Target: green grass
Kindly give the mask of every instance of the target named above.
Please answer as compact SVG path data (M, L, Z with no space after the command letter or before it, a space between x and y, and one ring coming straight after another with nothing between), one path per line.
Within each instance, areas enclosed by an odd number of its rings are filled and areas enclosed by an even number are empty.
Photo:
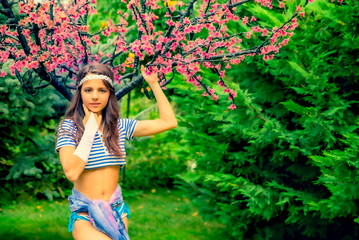
M154 192L149 192L127 199L130 207L132 216L129 220L129 233L132 240L146 240L161 239L168 240L185 239L189 240L214 239L226 239L225 230L224 226L215 221L204 221L190 201L185 197L183 192L179 190L167 190L161 189ZM67 200L50 202L48 201L31 201L5 206L0 211L0 239L45 240L49 239L58 240L72 239L71 234L67 232L67 227L69 212Z

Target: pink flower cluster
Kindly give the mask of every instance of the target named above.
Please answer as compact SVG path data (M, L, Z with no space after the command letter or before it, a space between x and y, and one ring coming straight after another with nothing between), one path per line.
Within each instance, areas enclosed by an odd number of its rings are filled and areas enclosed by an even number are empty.
M225 76L226 70L240 63L247 57L262 55L264 60L272 59L282 46L287 44L298 24L296 17L282 26L264 27L257 23L258 19L254 16L238 16L236 9L242 6L242 0L232 0L222 4L217 1L202 0L202 5L196 10L197 16L190 14L184 15L188 6L181 1L159 0L147 0L143 7L140 0L121 0L128 8L118 12L119 18L115 20L108 20L97 34L89 34L89 27L85 21L85 15L97 13L95 6L96 0L73 0L65 1L61 4L54 0L49 0L36 5L32 0L26 3L19 2L19 12L23 17L18 23L21 27L21 33L6 25L0 25L0 38L4 39L0 44L0 64L12 58L14 62L10 69L13 74L45 67L48 72L54 71L58 74L64 74L70 69L77 70L78 66L85 62L100 62L107 58L117 63L113 68L116 80L120 81L123 74L131 72L136 65L134 59L142 61L146 58L150 60L148 71L157 72L163 76L171 75L174 70L186 77L188 83L192 84L200 90L205 90L203 96L210 96L215 102L218 98L213 87L208 87L203 78L201 72L205 68L210 69L218 75L217 85L227 94L231 103L228 109L235 109L234 100L237 94L225 84ZM100 35L113 38L113 48L105 53L101 51L93 52L93 46L99 44ZM130 22L135 22L138 33L138 38L129 43L127 36ZM269 9L273 8L272 0L253 0L253 3ZM285 8L285 0L279 2L279 8ZM231 28L235 24L242 27L240 30ZM297 11L302 10L298 6ZM158 26L164 26L161 30ZM1 71L0 76L5 74Z
M85 0L78 0L76 5L70 1L61 5L56 4L55 1L45 1L38 5L31 1L27 3L19 2L19 14L26 15L18 23L22 30L19 34L15 29L11 29L6 25L1 25L1 31L6 39L0 44L5 46L5 50L0 52L0 63L8 60L4 53L9 52L13 53L13 58L14 63L9 69L14 76L15 71L21 73L25 70L34 70L41 66L45 67L47 72L59 71L59 66L63 65L69 68L75 68L84 59L85 55L90 56L90 47L98 43L98 39L92 38L86 34L88 30L88 26L81 23L81 16L90 13L96 13L95 7ZM20 49L16 46L27 46Z

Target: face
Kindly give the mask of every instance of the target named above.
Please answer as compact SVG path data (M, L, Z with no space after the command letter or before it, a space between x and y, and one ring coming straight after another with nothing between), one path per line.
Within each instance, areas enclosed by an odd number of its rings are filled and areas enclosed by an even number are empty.
M107 105L109 99L110 91L103 82L103 80L99 79L91 79L83 83L81 90L81 96L84 104L91 112L96 113L102 113L102 111Z

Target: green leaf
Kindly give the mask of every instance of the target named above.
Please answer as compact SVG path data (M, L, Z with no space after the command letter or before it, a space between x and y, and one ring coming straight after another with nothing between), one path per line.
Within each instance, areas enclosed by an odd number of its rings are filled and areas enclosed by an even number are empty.
M303 78L307 78L311 75L305 70L305 68L301 66L297 63L292 61L288 61L289 64L292 68L294 70L300 74Z
M294 112L298 114L302 115L304 114L309 115L309 111L307 107L304 107L296 103L292 100L289 100L285 102L281 102L282 105L284 105L284 107L290 111Z

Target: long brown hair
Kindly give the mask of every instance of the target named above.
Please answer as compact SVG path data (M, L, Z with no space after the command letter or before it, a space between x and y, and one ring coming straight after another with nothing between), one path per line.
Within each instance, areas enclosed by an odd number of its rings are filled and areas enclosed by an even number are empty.
M111 84L104 80L102 80L103 82L110 91L108 103L106 107L102 111L102 120L104 125L103 130L103 137L105 145L109 151L109 152L118 157L124 157L120 147L119 142L119 133L118 128L119 110L117 104L117 100L115 94L115 89ZM79 86L65 114L65 119L69 119L73 120L77 128L76 138L76 143L78 144L82 136L84 130L83 121L85 114L83 107L83 102L81 96L81 90L82 86ZM88 73L95 74L104 75L108 77L113 81L114 79L114 74L111 69L107 66L103 64L90 64L86 65L80 69L77 75L76 87L79 83Z

